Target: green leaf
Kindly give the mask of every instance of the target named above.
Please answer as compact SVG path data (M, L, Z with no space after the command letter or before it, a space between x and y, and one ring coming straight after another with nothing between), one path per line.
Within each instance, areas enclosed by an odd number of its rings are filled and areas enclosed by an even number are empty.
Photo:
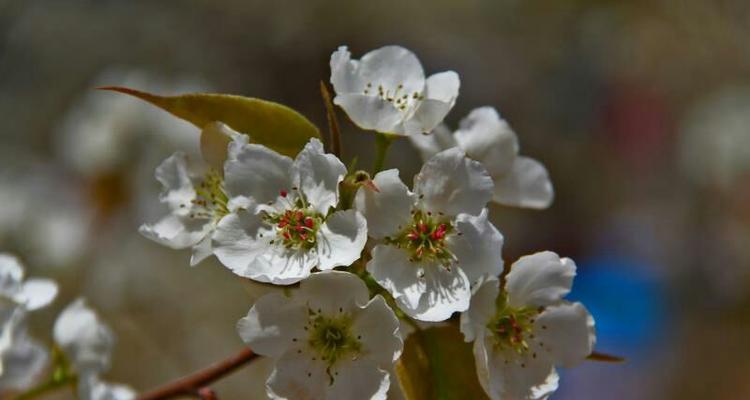
M403 353L395 368L397 378L407 400L417 400L438 399L443 400L488 399L480 385L477 378L471 344L464 342L463 337L454 323L448 326L432 328L413 333L406 340Z
M222 94L197 93L174 96L161 96L123 87L109 86L98 88L126 94L139 98L193 124L200 129L213 122L220 121L237 131L249 135L252 142L264 145L280 153L293 157L298 153L311 138L320 138L319 129L305 117L293 109L280 104L264 100L234 95Z

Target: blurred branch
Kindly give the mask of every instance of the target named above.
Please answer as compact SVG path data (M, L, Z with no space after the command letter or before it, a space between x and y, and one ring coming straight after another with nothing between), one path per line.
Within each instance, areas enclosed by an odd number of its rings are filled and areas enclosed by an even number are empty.
M593 361L613 363L620 363L625 362L625 358L619 356L611 355L594 351L587 358L588 360Z
M209 384L226 376L258 357L251 349L245 348L237 354L197 372L178 379L162 386L140 395L137 400L164 400L174 398L180 396L198 396L203 399L218 399L214 391L207 387Z
M321 80L320 85L321 94L325 105L330 135L332 153L341 159L342 146L341 141L341 135L339 126L332 101L330 92L326 84Z

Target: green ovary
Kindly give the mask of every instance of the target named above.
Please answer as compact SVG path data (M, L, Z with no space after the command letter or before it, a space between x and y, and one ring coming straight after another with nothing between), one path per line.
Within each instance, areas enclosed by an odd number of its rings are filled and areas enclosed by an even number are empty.
M509 349L519 354L525 354L529 349L529 340L535 338L532 332L533 328L534 318L540 313L536 308L522 307L517 308L509 306L506 301L502 301L494 318L487 324L487 328L491 331L495 340L495 345L501 350Z
M351 317L347 315L341 315L333 317L329 317L313 313L308 324L308 330L310 334L308 341L309 346L318 354L321 359L331 366L341 359L348 356L355 357L361 352L361 344L359 338L354 336L351 329L352 323Z

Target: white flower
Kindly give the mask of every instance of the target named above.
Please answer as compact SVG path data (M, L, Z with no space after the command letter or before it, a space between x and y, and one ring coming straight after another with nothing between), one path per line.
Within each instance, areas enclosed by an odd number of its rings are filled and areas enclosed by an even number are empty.
M452 71L437 73L425 79L424 71L417 57L407 49L397 46L386 46L367 53L359 60L351 60L349 51L343 46L332 54L330 62L332 83L336 93L334 103L343 108L355 124L364 129L401 135L412 135L431 131L441 122L454 105L460 86L458 75Z
M232 143L229 149L229 156L225 165L226 189L228 193L239 194L232 201L246 204L246 208L226 216L219 223L213 236L214 252L221 262L238 275L259 281L277 284L288 284L300 281L309 275L312 269L328 270L338 266L347 266L358 259L367 239L367 225L364 217L354 210L328 212L339 202L339 185L346 173L346 168L335 155L325 154L320 140L312 139L294 160L260 145Z
M88 307L83 299L78 299L68 306L59 316L54 326L53 333L54 339L58 346L64 351L78 375L78 395L80 400L123 400L135 398L135 393L127 387L118 385L112 385L102 382L99 378L102 373L109 369L111 360L111 355L115 340L114 336L109 327L102 322L94 311Z
M505 120L501 118L497 111L491 107L480 107L472 111L461 122L458 130L451 134L447 127L443 125L438 126L431 134L410 136L410 138L425 160L443 149L459 147L471 158L482 163L494 180L495 186L492 201L506 205L540 209L550 206L554 196L553 188L546 169L542 164L533 159L519 155L519 146L517 136Z
M369 301L368 291L363 281L353 274L337 271L325 271L315 274L300 283L300 288L289 297L274 293L260 298L245 317L238 322L238 334L256 353L276 359L275 368L267 383L268 396L278 399L384 399L390 383L387 371L399 357L403 344L398 331L398 319L379 294Z
M496 278L490 277L475 289L469 310L461 315L461 329L467 341L475 341L473 346L477 372L482 387L493 400L530 400L547 399L557 388L559 379L554 366L572 367L580 363L592 352L595 342L594 320L582 304L566 302L562 298L570 292L576 268L572 260L560 257L552 252L541 252L520 258L511 268L502 291Z
M58 293L57 285L53 281L46 279L29 279L24 282L24 270L18 259L13 256L6 253L0 253L0 301L9 301L22 306L27 310L32 311L46 306L52 302Z
M25 320L28 312L21 306L8 307L7 304L0 307L0 394L9 391L23 391L32 386L38 376L46 366L49 358L47 351L38 343L29 336L26 329Z
M220 221L235 208L229 200L233 195L232 175L222 176L222 172L207 165L205 161L190 159L184 152L177 152L162 162L156 170L155 177L164 186L159 200L169 208L169 213L155 224L143 224L139 229L143 235L159 243L175 249L192 248L191 265L196 265L212 254L211 235ZM234 143L241 144L247 143L247 136L236 133L225 125L216 123L206 127L204 136L215 136L217 128ZM215 149L211 148L205 153L212 154L208 161L215 165ZM212 146L217 140L207 141L206 146Z
M367 265L367 270L377 282L391 293L399 305L409 316L422 321L439 321L447 319L454 312L467 310L470 299L470 285L484 274L499 274L502 269L501 249L504 238L489 221L484 207L491 196L493 184L491 179L480 163L469 159L458 149L451 149L437 154L425 163L421 171L415 178L414 193L410 192L398 177L398 171L394 169L378 173L373 180L377 190L361 187L355 197L355 207L366 216L371 237L383 240L372 250L372 259Z

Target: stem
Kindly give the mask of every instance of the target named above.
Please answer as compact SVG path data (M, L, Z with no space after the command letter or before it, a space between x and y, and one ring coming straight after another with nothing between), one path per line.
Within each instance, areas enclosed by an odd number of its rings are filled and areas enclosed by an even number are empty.
M332 153L340 159L342 151L341 136L339 125L336 116L335 109L332 102L330 92L326 84L322 81L320 81L320 88L326 110L330 136Z
M394 141L395 137L387 134L378 132L376 135L376 157L374 166L373 170L374 170L373 174L377 174L379 172L383 170L384 165L386 156L392 142Z
M213 382L229 374L258 357L251 349L245 348L237 354L204 369L178 379L139 396L137 400L164 400L181 396L194 396Z
M13 398L13 400L30 400L48 393L67 386L75 380L73 379L59 380L51 379L38 385L27 391Z

